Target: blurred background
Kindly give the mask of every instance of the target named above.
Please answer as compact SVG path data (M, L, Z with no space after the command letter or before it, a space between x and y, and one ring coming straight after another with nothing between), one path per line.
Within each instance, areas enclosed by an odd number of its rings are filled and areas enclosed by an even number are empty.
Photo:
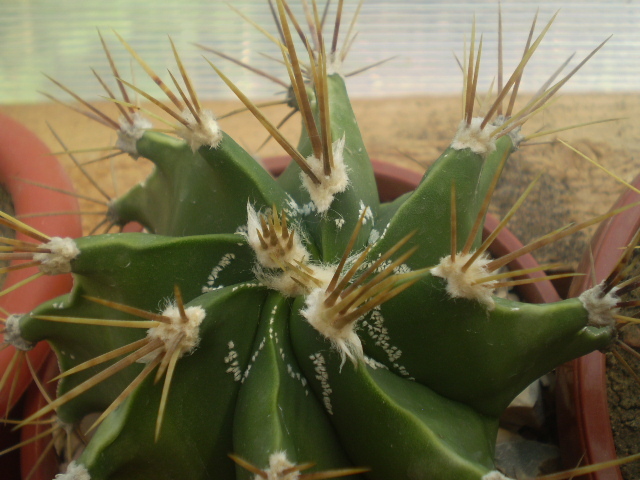
M268 0L0 0L0 110L32 129L54 153L64 150L49 128L50 124L71 150L89 150L78 155L91 175L115 197L145 178L151 170L150 162L110 156L116 133L37 93L42 90L65 102L74 100L44 77L45 72L114 118L119 117L114 105L100 97L105 94L89 68L94 68L114 90L116 86L95 28L100 29L119 68L120 75L165 102L165 96L118 41L112 30L117 31L173 89L167 70L178 73L167 34L172 37L205 105L219 116L238 110L239 102L202 57L203 52L253 100L272 99L289 84L277 47L233 10L230 5L276 35ZM585 220L608 209L625 187L558 142L559 137L629 182L639 173L640 159L640 3L630 0L529 2L504 0L502 4L505 76L509 75L521 58L534 15L539 9L536 36L558 9L559 15L525 70L516 107L523 105L570 55L577 54L563 72L567 73L608 36L614 36L563 88L551 107L529 121L523 130L526 135L606 119L620 119L534 139L519 150L509 162L492 203L492 212L503 215L532 180L542 171L540 184L508 227L524 242L569 223ZM460 120L462 78L454 53L462 61L465 37L468 46L474 15L478 37L485 35L479 79L478 113L489 105L484 95L497 73L498 0L442 3L428 0L365 0L355 29L358 33L342 71L346 74L393 56L391 61L347 80L349 95L370 157L422 172L447 148ZM263 126L246 112L221 119L221 127L257 159L284 154L275 141L268 142ZM561 261L575 264L586 246L589 233L583 233L536 255L541 263ZM283 84L269 81L235 64L195 47L195 43L209 46L282 80ZM58 155L80 193L95 196L95 188L66 155ZM360 0L345 0L339 45L343 45ZM275 125L290 114L286 104L265 108L265 113ZM300 132L300 119L295 117L281 128L286 139L295 140ZM331 0L324 37L331 36L338 0ZM303 0L288 1L306 31ZM82 215L86 233L102 220L99 215ZM99 210L103 207L83 201L82 211ZM318 0L322 12L327 0Z
M233 64L198 49L194 43L210 46L283 79L283 66L261 55L281 55L274 44L236 13L223 0L1 0L0 8L0 104L36 102L44 99L38 90L55 91L41 72L46 72L87 100L97 100L102 92L89 67L108 77L108 67L95 28L101 30L124 77L131 79L129 55L113 35L112 29L122 35L161 76L170 82L166 69L175 67L167 35L172 37L201 95L208 99L232 99L232 94L201 57L203 53L218 64L251 98L269 97L283 89ZM345 65L346 73L390 57L396 57L387 63L350 80L350 91L357 97L379 97L457 93L461 87L460 71L453 54L463 57L463 36L470 37L470 26L475 14L478 34L484 34L484 52L480 77L480 91L488 87L496 71L498 1L446 2L427 0L384 1L365 0L356 29L359 33ZM557 10L561 12L527 70L523 91L536 91L549 75L573 53L577 54L570 65L574 65L610 34L615 34L602 51L567 86L564 92L627 92L640 90L640 3L632 0L542 2L502 1L505 53L505 68L508 73L519 61L535 11L539 9L537 33ZM273 25L267 0L229 0L231 5L262 25ZM342 43L358 4L358 0L345 0L341 36ZM137 65L134 69L135 82L144 89L158 93ZM305 20L299 1L290 2L300 21ZM332 19L338 0L332 0L328 18ZM317 0L322 11L326 0ZM333 32L333 25L326 25L327 32Z

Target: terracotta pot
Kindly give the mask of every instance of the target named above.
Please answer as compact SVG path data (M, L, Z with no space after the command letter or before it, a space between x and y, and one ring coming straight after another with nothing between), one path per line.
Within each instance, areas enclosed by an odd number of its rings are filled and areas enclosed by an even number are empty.
M560 367L558 374L558 418L561 446L565 456L563 460L567 468L575 467L578 463L585 464L599 463L617 458L611 427L607 396L605 356L599 352L594 352ZM596 282L599 283L607 277L619 260L622 250L630 241L640 226L640 207L634 207L612 218L600 226L592 240L590 250L586 252L577 271L588 274L576 278L569 291L570 296L576 296L592 286L592 271L595 271ZM615 467L578 477L583 480L621 480L622 476L619 468ZM640 195L628 189L617 201L613 209L640 201ZM636 188L640 187L640 176L632 183Z
M20 181L24 179L61 189L72 190L72 184L55 157L51 155L47 147L31 132L19 123L0 113L0 183L10 196L16 215L78 210L78 204L74 197L56 192ZM28 312L41 303L69 291L73 280L68 276L44 276L32 282L27 286L7 294L0 298L0 307L10 313L19 313ZM82 234L80 219L77 215L31 217L24 222L50 236L77 237ZM31 382L31 376L25 364L19 371L11 399L9 395L10 388L4 388L0 395L0 415L4 416L18 400ZM2 287L7 288L34 274L34 268L8 272ZM44 343L28 353L34 368L39 368L50 350ZM15 467L15 459L9 455L0 457L0 470L3 474L3 478L12 478L4 472L11 472ZM0 352L0 375L4 372L15 352L13 348L9 347ZM0 444L4 435L10 435L5 427L0 427ZM21 234L16 234L17 239L32 240ZM14 385L13 376L8 379L7 385Z
M48 447L53 436L48 435L41 440L29 443L20 450L20 459L22 478L27 478L31 473L30 480L52 480L59 471L58 459L53 448ZM50 383L51 379L58 375L59 371L57 358L52 353L47 358L39 374L43 386L51 398L55 398L57 382ZM36 384L31 384L24 397L23 411L25 416L35 412L47 405L47 401L40 392ZM21 442L33 438L49 429L52 425L27 425L21 429Z
M375 172L380 197L382 201L389 201L407 192L414 190L420 182L422 174L410 170L374 160L372 162ZM545 303L558 301L560 298L550 281L542 281L533 284L516 287L517 293L529 303ZM496 256L501 256L523 246L512 233L505 229L498 235L489 251ZM22 450L23 462L23 471L26 475L45 447L48 439L36 443ZM55 471L55 457L51 453L31 479L36 480L49 480ZM288 157L265 158L263 164L275 177L282 173L290 161ZM40 395L35 389L31 389L26 398L30 408L24 410L26 415L34 412L43 405ZM536 267L537 263L531 255L527 254L515 260L509 264L509 268L516 269L522 269ZM497 227L498 221L493 215L487 215L483 233L485 237ZM536 272L529 276L544 276L543 272ZM30 434L35 434L35 427Z

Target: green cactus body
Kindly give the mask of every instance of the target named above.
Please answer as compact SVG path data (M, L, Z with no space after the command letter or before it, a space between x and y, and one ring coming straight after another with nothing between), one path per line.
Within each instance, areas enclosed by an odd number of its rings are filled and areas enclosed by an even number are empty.
M338 439L329 419L324 413L324 408L313 393L296 360L290 341L288 322L291 314L289 302L278 294L272 294L263 306L259 329L252 350L253 354L240 396L236 405L237 411L244 413L234 419L233 444L234 453L256 465L267 465L273 452L285 451L292 462L301 464L312 458L319 469L325 470L338 466L344 466L350 464L343 450L334 448ZM238 478L251 478L246 470L237 467ZM261 429L256 429L255 425L262 425Z
M378 214L379 204L373 171L369 158L357 126L357 122L349 101L344 80L340 75L335 74L328 77L329 93L329 103L331 119L331 136L335 141L345 137L344 154L345 164L349 172L350 188L335 198L330 210L324 215L318 215L318 220L307 222L309 232L316 243L322 246L322 261L335 262L340 258L350 238L351 230L348 226L356 223L363 207L368 207L374 217ZM309 194L300 183L300 169L294 162L279 178L279 183L287 189L299 205L308 205L312 204ZM312 154L308 138L304 132L297 148L304 157ZM361 231L357 247L365 245L372 227L369 221Z
M215 149L204 147L197 154L184 142L155 132L146 132L137 144L139 154L154 162L156 169L147 180L113 202L109 210L115 222L122 225L136 220L153 233L163 235L186 236L216 233L232 233L243 224L242 220L246 215L246 205L239 202L227 202L228 197L239 195L263 205L282 204L286 194L256 161L229 137L224 135L219 147ZM220 215L220 209L226 210L224 215Z
M260 310L266 299L266 291L256 287L243 287L228 287L200 296L198 302L207 313L199 347L192 355L181 360L174 374L182 380L171 385L171 393L183 399L169 402L163 434L156 443L153 430L145 427L149 421L154 424L159 402L161 385L153 385L149 378L98 430L94 442L83 454L93 478L150 478L151 473L154 478L233 478L233 463L228 460L227 453L233 450L232 438L233 414L241 384L228 370L234 361L241 366L247 365L251 354ZM212 357L224 352L224 358L219 362ZM236 356L228 362L223 361L233 352ZM197 402L203 408L193 408L193 401ZM153 452L147 451L150 445L154 445ZM133 435L125 434L132 427Z
M210 144L178 139L153 131L138 135L135 153L152 161L157 167L148 180L112 203L109 218L118 225L137 220L152 233L108 234L76 239L77 254L67 262L76 279L73 292L19 317L20 338L30 343L48 341L56 351L63 371L80 370L61 379L57 401L33 417L53 411L67 423L77 423L87 414L119 405L102 420L86 450L63 478L120 479L274 479L335 478L355 474L371 479L496 479L493 454L499 414L526 385L560 363L608 345L615 334L609 320L617 299L607 292L594 296L611 302L600 322L584 300L573 299L549 305L533 305L493 297L492 263L481 255L460 270L460 266L480 247L484 202L507 157L520 141L499 125L464 123L450 146L428 171L415 191L387 204L379 203L374 175L341 74L326 75L328 58L323 48L314 55L310 78L297 89L313 120L305 123L297 149L300 158L276 181L227 134L216 134ZM123 353L85 370L82 363L114 351ZM462 139L465 129L482 138L480 147ZM324 173L307 174L315 160L326 162ZM329 189L342 167L347 178L344 185ZM110 368L111 375L90 388L82 387ZM277 1L282 27L287 27L282 1ZM470 276L458 288L453 283L467 271ZM106 319L99 325L74 319ZM191 108L204 115L194 97ZM313 471L334 472L313 478ZM317 465L306 474L307 461ZM312 158L321 146L323 158ZM292 54L290 41L282 48ZM367 470L339 470L356 466ZM320 141L309 132L318 130Z

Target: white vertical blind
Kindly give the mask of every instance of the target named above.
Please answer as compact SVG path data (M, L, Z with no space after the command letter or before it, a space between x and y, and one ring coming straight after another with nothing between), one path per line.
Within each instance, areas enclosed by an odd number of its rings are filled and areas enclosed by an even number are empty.
M0 5L0 103L40 101L38 90L59 94L41 72L47 73L87 99L96 99L103 93L89 69L93 67L106 76L109 72L95 28L102 31L124 76L130 78L130 57L112 33L112 29L122 35L163 78L169 80L166 69L176 70L167 36L171 34L201 95L206 98L229 98L233 96L202 58L202 53L193 43L208 45L284 79L283 67L259 54L279 55L277 48L220 0L4 0ZM475 13L478 34L485 34L480 86L487 89L496 72L497 26L497 2L492 0L460 3L423 0L393 1L365 0L357 27L358 35L345 67L347 72L391 56L399 56L392 61L349 80L350 91L356 96L386 96L458 92L461 86L460 73L452 52L462 58L463 35L469 36L471 24ZM568 85L568 92L640 91L640 3L630 0L535 2L502 1L506 72L512 70L520 58L534 13L539 8L538 33L557 9L562 8L557 19L526 72L522 90L535 91L570 54L576 53L570 68L613 32L613 37L605 47ZM208 54L251 98L269 97L282 88L227 61ZM267 0L230 0L234 6L275 33ZM156 93L157 89L136 65L135 82L146 90ZM342 40L358 2L346 0ZM289 0L300 19L304 19L299 0ZM337 2L331 4L331 18Z

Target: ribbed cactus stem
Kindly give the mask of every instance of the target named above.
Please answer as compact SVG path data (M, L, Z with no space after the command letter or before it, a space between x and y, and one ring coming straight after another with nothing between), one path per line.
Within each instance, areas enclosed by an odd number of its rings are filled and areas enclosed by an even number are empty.
M84 115L117 133L114 153L146 158L155 168L146 180L114 200L95 182L109 211L102 223L110 228L138 221L149 233L108 233L72 239L53 238L0 211L0 222L30 239L0 238L0 259L14 262L1 271L39 268L37 273L1 291L4 296L44 274L73 273L72 292L3 321L5 347L14 350L8 370L0 375L0 390L11 392L26 352L41 341L51 343L61 366L56 397L18 423L18 428L52 415L75 428L89 413L99 413L86 449L58 480L144 480L155 478L246 480L317 480L352 476L359 479L506 480L493 463L500 414L524 387L562 362L614 345L624 308L639 305L618 297L637 288L640 282L621 278L635 244L623 252L623 261L605 281L576 299L537 305L492 295L497 286L514 286L556 276L521 278L559 264L502 271L514 259L624 211L625 207L545 235L518 250L492 260L491 244L534 187L532 183L487 240L482 240L483 221L509 155L526 139L519 131L527 120L547 108L549 100L600 46L557 84L545 87L517 112L514 107L523 72L554 19L533 39L534 25L519 65L504 84L501 71L497 96L482 118L475 118L483 40L477 42L475 23L463 71L464 93L462 119L449 145L427 171L415 190L387 203L380 200L375 175L341 72L356 34L353 20L339 44L344 2L321 12L315 2L302 2L309 33L286 0L269 1L278 33L272 34L239 12L281 50L285 81L211 48L207 50L287 89L287 99L255 104L215 65L208 63L293 160L277 180L221 127L213 113L205 109L173 41L169 40L179 73L164 81L121 36L121 44L160 89L161 99L124 79L101 35L113 82L93 73L118 110L118 121L54 80L55 85L82 103ZM301 137L293 141L260 108L285 103L301 116ZM131 102L139 94L169 117L161 132L140 116L159 117ZM73 152L54 134L79 167ZM324 20L335 9L335 21Z

